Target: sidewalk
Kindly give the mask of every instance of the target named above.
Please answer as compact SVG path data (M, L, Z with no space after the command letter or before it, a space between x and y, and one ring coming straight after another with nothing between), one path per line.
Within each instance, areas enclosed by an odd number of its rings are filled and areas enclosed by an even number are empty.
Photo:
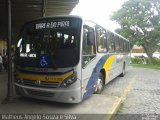
M4 114L8 113L9 114L37 114L41 116L41 118L46 119L41 115L48 114L56 115L63 114L71 114L78 115L76 120L85 120L89 119L96 120L106 120L111 118L113 114L115 114L122 102L122 99L118 97L113 96L109 96L101 94L102 95L93 94L92 96L82 102L78 104L68 104L52 102L39 100L28 98L26 98L18 97L14 103L8 104L0 104L0 114L4 115ZM1 103L4 99L6 95L7 90L6 92L7 86L6 88L7 82L7 74L4 73L0 74L0 101ZM3 116L0 116L1 120Z

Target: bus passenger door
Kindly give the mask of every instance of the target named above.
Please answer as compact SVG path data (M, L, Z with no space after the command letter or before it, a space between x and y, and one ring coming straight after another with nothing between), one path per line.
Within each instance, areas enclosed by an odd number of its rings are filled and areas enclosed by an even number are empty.
M87 91L89 84L88 86L89 80L95 67L96 62L95 61L96 54L95 50L96 52L95 47L95 33L93 28L86 25L84 25L83 28L83 36L82 51L82 77L83 91L82 95L85 95L83 94Z

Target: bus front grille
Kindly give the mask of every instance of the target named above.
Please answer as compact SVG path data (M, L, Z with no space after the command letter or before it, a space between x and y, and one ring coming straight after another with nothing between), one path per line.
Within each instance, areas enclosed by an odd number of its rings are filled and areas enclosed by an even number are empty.
M28 94L31 95L39 96L48 97L53 97L54 95L54 93L43 92L39 91L27 90Z
M33 80L35 81L31 80L26 80L26 79L22 81L21 84L29 86L41 87L50 88L57 88L61 85L60 84L59 82L51 82L43 81L39 81L35 80L37 81Z

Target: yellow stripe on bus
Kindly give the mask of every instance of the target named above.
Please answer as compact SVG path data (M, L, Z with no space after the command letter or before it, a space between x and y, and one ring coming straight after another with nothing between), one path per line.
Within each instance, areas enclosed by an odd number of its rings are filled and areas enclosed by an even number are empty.
M116 56L114 55L112 56L110 56L105 63L103 67L105 69L106 73L106 80L110 79L109 78L109 72L111 68L113 62L116 58Z
M72 72L69 72L63 75L57 75L59 76L55 75L57 76L49 75L38 75L24 73L18 72L17 71L16 78L30 80L38 80L42 81L55 82L61 82L65 80L65 79L73 74L73 70Z

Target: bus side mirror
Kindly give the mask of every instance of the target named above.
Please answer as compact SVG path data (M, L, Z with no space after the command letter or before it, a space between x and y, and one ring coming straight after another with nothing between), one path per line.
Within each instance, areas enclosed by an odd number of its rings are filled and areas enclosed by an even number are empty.
M87 45L89 45L90 46L94 44L94 32L88 32L87 41Z

